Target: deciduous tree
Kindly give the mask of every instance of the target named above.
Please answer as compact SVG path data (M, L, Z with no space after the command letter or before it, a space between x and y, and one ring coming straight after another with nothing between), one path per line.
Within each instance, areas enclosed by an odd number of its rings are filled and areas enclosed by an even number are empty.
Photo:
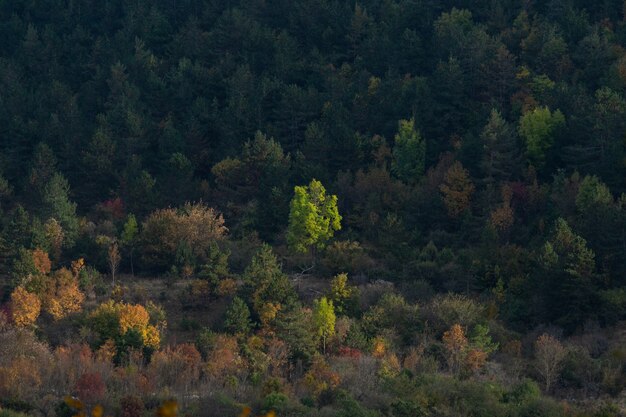
M525 139L527 154L530 160L537 168L541 168L545 165L548 152L554 143L556 133L565 123L565 116L558 110L551 112L548 107L539 107L525 113L520 119L519 128L520 134Z
M558 378L566 353L565 349L558 340L551 336L544 333L535 341L535 348L536 368L544 382L544 387L546 392L549 392L553 385Z
M407 183L416 183L423 174L425 167L425 162L426 144L420 133L415 127L415 118L408 120L400 120L399 125L398 132L395 137L395 143L393 149L393 155L392 170L398 178Z
M134 263L133 261L135 248L137 244L139 232L137 220L133 214L129 214L125 223L123 229L120 239L122 244L128 251L130 262L131 269L131 273L134 277Z
M121 261L121 256L118 245L117 241L113 241L109 246L108 251L108 260L110 272L112 277L113 287L115 287L116 283L116 273L118 269L119 265Z
M328 338L332 337L335 333L335 326L336 318L334 310L333 302L324 297L323 296L320 300L315 300L313 312L313 316L317 331L322 340L324 355L326 351L326 343Z
M326 195L326 190L320 181L313 179L308 186L295 186L294 191L294 196L290 204L289 224L287 234L287 240L290 247L295 251L304 253L310 248L322 249L327 241L333 237L335 231L340 230L342 218L338 212L336 195Z
M468 342L463 329L459 324L454 324L451 328L444 333L442 338L447 354L447 359L450 370L457 376L461 372L466 353L468 346Z
M470 204L470 199L475 189L468 172L459 161L455 161L445 174L443 183L440 187L440 190L443 195L444 202L451 217L456 218L460 216L463 212L469 208Z
M27 327L34 324L40 313L41 307L41 303L38 297L34 294L30 293L20 286L13 291L11 295L11 311L14 324L18 327Z

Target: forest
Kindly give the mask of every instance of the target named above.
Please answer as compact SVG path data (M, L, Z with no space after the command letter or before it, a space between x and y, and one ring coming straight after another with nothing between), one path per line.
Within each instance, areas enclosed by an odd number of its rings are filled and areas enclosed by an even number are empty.
M0 0L0 417L331 417L626 417L626 0L159 0Z

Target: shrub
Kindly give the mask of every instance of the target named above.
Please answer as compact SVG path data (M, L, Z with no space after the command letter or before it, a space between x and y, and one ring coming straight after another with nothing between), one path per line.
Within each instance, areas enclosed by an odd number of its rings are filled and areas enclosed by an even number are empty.
M189 262L198 263L205 259L213 242L223 237L227 230L225 226L223 217L214 210L202 203L186 203L183 207L176 209L171 208L158 210L152 213L144 222L140 241L141 259L144 266L149 269L163 272L176 263L177 254L179 261L185 263ZM195 267L197 265L186 265Z
M106 386L99 373L85 373L77 381L74 388L76 395L81 401L92 404L103 399L106 392Z
M449 328L454 324L459 324L466 328L470 328L480 321L483 311L483 307L475 301L463 295L453 294L448 294L435 297L431 303L426 308L424 312L428 321L436 331L440 333Z
M0 417L28 417L28 415L23 413L7 409L3 409L1 410L0 411Z
M289 398L285 394L278 392L272 392L266 396L263 400L262 405L262 411L267 412L273 410L279 413L285 408L289 401Z

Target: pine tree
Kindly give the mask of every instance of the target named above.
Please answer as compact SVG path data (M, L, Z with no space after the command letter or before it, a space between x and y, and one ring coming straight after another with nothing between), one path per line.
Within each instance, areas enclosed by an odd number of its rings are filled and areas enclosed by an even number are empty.
M43 200L42 215L43 219L47 220L53 218L59 222L63 229L65 238L64 241L67 247L73 245L75 239L78 233L78 219L76 215L76 204L69 200L69 193L70 189L67 180L60 174L56 173L51 178L44 188L42 202Z
M251 300L255 313L259 316L265 304L270 303L283 307L294 302L296 298L294 290L286 274L284 274L279 264L277 259L269 245L263 245L253 258L250 265L246 269L243 274L244 286L244 290L247 299Z
M246 335L251 328L250 313L248 307L242 299L238 297L234 297L231 304L225 314L224 325L225 329L234 334L242 335Z
M558 218L551 237L544 245L539 257L539 262L541 267L538 271L542 285L543 306L548 315L548 319L554 321L569 330L573 330L597 314L597 297L596 288L598 283L595 268L595 253L588 248L586 240L574 233L568 224L564 219Z
M518 140L517 131L505 121L497 110L493 109L488 122L481 134L481 139L483 147L483 155L480 165L486 183L491 184L509 180L515 177L519 173L520 165L520 153L517 141Z

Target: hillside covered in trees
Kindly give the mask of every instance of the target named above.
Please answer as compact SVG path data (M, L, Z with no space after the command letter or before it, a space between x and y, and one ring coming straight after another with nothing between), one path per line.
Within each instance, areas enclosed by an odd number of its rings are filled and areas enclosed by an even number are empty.
M0 417L278 416L401 417L609 417L626 415L626 2L569 0L247 0L13 0L0 2Z

